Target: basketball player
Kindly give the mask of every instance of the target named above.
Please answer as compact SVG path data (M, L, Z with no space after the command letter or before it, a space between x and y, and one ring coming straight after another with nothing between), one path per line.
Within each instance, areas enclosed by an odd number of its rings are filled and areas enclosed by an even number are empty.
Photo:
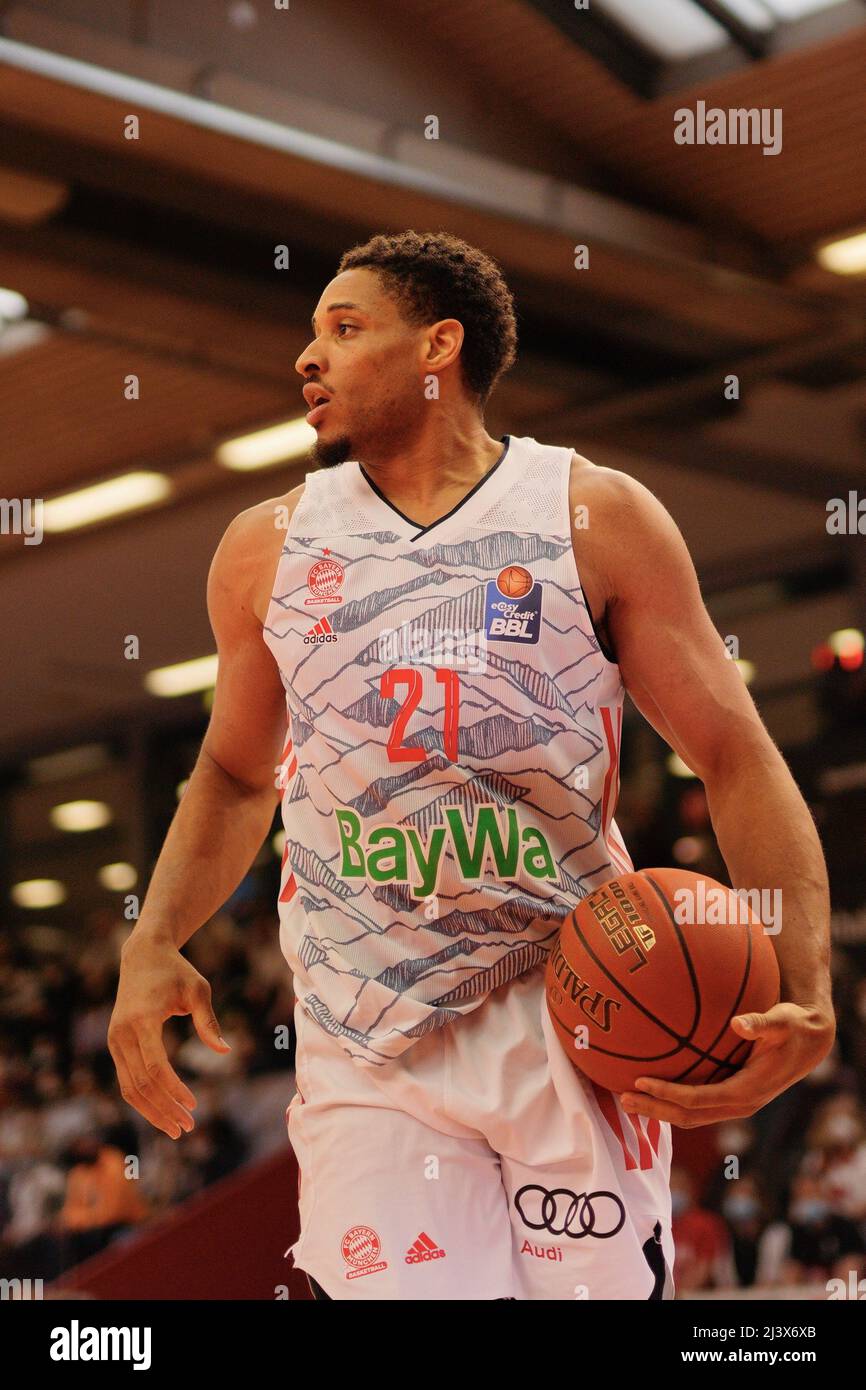
M124 1098L173 1138L192 1128L193 1095L169 1065L160 1035L166 1017L189 1013L202 1041L223 1052L208 984L179 953L186 940L227 900L260 848L280 797L286 838L279 897L280 937L296 986L297 1092L288 1110L289 1133L300 1167L301 1236L291 1251L318 1296L336 1299L661 1299L673 1296L669 1177L672 1124L691 1126L749 1114L812 1069L830 1049L834 1034L828 975L828 890L823 858L810 815L704 608L684 541L661 504L632 478L530 437L487 435L482 408L516 353L514 305L496 264L449 234L376 236L346 254L315 309L312 340L296 361L318 443L304 484L239 514L222 539L209 574L208 603L221 661L209 729L125 950L109 1040ZM614 818L624 687L653 726L704 781L717 836L734 886L782 888L785 929L772 939L781 966L782 1004L734 1023L755 1045L746 1068L730 1080L702 1087L650 1082L621 1098L586 1081L557 1042L544 1007L543 968L561 920L585 894L633 866Z

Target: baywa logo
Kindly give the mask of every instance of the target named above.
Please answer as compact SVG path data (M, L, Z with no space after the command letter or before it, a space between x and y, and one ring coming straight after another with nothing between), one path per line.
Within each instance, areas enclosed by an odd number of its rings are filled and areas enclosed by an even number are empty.
M336 809L342 852L340 874L344 879L366 878L377 884L393 882L411 883L413 896L420 899L435 893L446 840L448 835L464 882L477 882L482 879L485 859L489 851L498 879L513 880L521 868L531 878L558 881L558 875L549 846L543 834L536 827L520 826L515 808L506 808L507 838L504 844L497 806L483 805L475 808L474 833L471 844L463 808L447 807L444 814L447 825L435 825L425 846L413 827L394 825L376 827L362 844L362 821L358 814L346 808Z

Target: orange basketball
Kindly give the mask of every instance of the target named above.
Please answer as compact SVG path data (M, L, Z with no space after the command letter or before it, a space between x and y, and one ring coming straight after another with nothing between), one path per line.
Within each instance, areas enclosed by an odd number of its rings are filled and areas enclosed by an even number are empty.
M731 1017L751 1011L764 1012L779 1000L780 980L776 954L764 927L747 899L714 880L680 869L652 868L613 879L583 899L563 923L546 968L546 1003L559 1039L573 1064L591 1079L616 1093L631 1089L639 1076L657 1077L686 1084L716 1083L734 1074L745 1062L753 1045L729 1028Z
M502 594L508 597L519 598L527 594L532 587L533 581L530 572L522 566L513 565L505 568L501 571L497 579L497 586Z

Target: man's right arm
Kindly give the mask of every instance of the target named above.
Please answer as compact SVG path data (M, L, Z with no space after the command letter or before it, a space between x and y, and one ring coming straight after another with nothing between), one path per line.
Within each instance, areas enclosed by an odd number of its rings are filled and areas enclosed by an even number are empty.
M169 1064L162 1039L163 1023L171 1016L190 1014L200 1039L217 1052L227 1051L214 1015L209 984L180 953L180 948L228 899L250 867L269 830L279 795L277 771L286 733L285 693L274 658L265 644L254 601L261 588L262 564L270 575L276 565L280 538L274 535L274 501L240 514L229 526L215 554L208 578L208 610L217 645L219 665L211 717L202 747L155 866L139 919L122 949L120 979L108 1039L123 1097L153 1124L174 1138L193 1127L189 1110L196 1101Z
M251 865L270 827L278 798L277 769L286 734L286 697L273 656L264 642L261 624L253 609L255 569L250 556L262 554L262 534L268 518L258 506L234 519L216 551L208 577L207 602L220 661L210 721L198 757L159 856L134 934L158 935L180 947L227 901Z

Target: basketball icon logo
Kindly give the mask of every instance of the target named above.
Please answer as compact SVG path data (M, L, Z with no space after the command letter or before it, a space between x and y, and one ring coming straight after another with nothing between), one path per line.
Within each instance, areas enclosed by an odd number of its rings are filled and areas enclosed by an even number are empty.
M514 598L520 598L526 595L532 587L533 581L532 577L528 570L518 565L512 565L503 569L499 574L496 582L500 593L507 597Z

